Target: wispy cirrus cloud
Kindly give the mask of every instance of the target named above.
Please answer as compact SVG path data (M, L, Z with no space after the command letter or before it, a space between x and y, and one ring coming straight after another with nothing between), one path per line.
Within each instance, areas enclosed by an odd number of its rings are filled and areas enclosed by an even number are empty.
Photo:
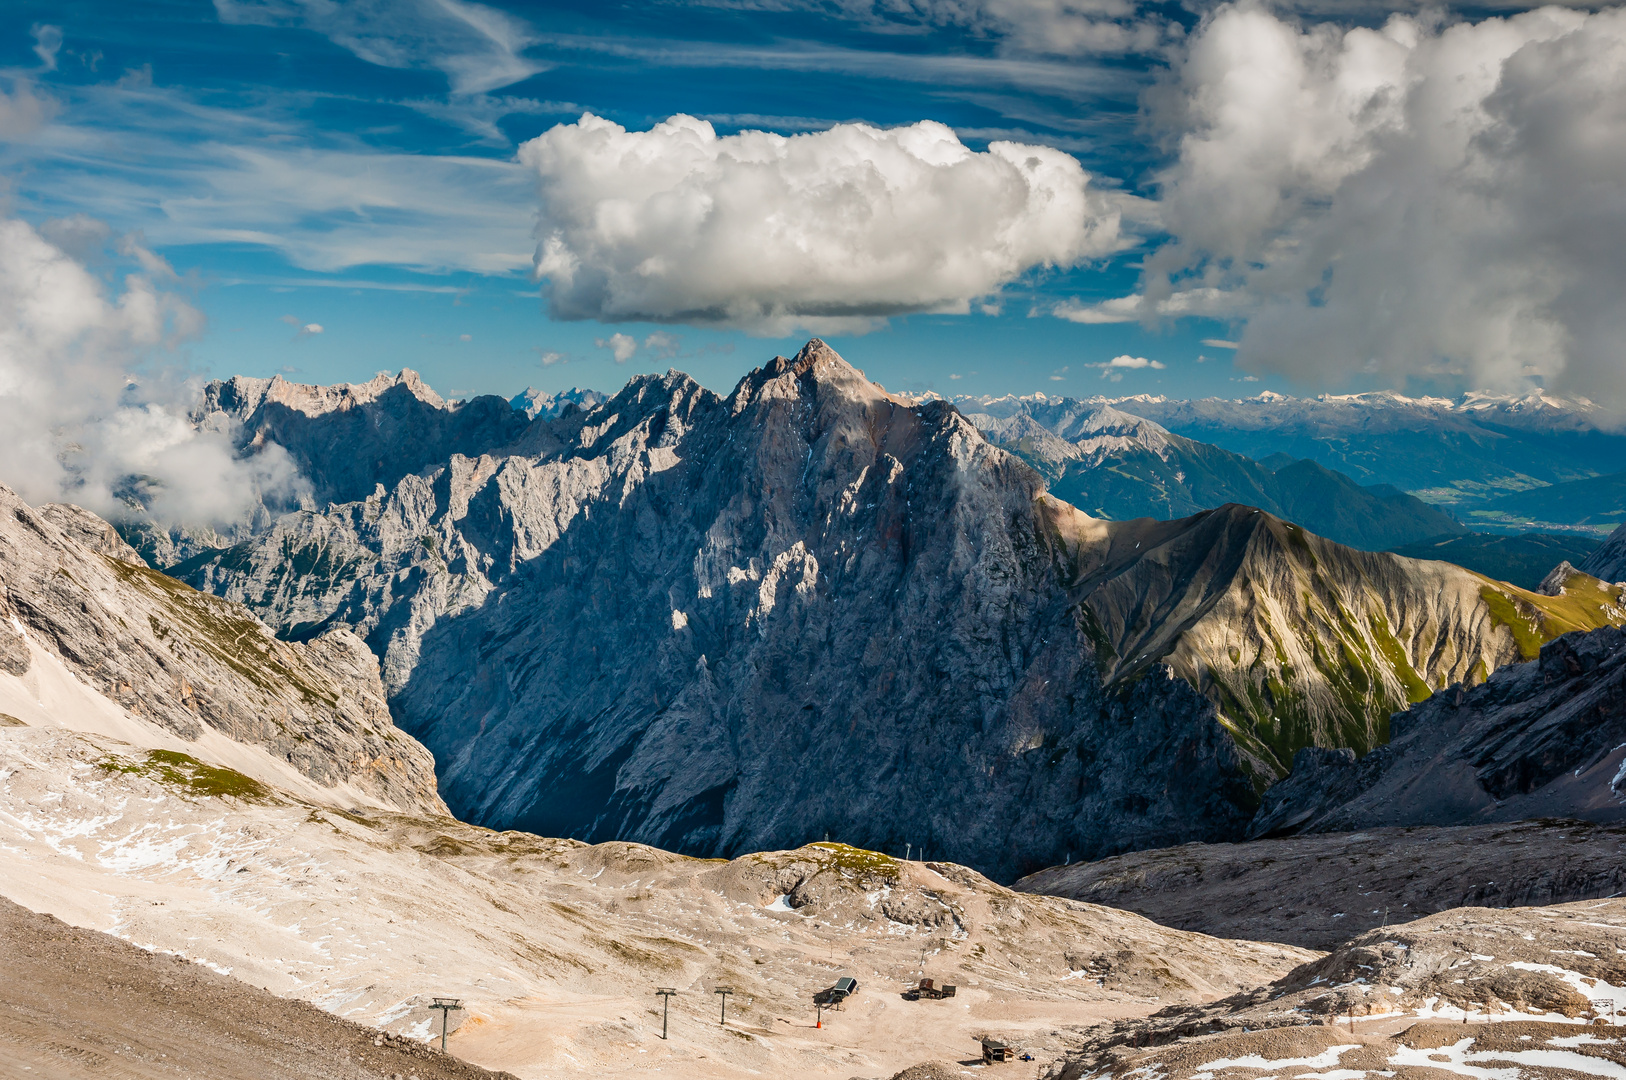
M32 138L0 145L0 167L26 167L40 182L19 197L41 214L65 216L77 212L143 232L152 245L216 244L270 248L301 269L334 272L361 265L385 265L431 272L462 270L486 274L517 274L532 261L528 240L535 211L534 185L526 169L511 160L465 155L414 154L370 147L350 137L313 135L274 97L240 108L205 104L185 91L128 81L73 89L69 110L54 122L16 93L0 100L0 126L11 116L33 126Z
M547 65L525 53L537 41L532 27L517 17L493 7L461 0L252 0L214 0L220 21L238 24L295 27L319 33L369 63L388 68L437 70L445 75L454 94L479 94L517 83L545 69Z
M1150 5L1130 0L700 0L708 6L744 10L821 12L853 24L890 32L902 29L953 28L994 39L1007 51L1070 56L1152 53L1182 36L1182 27Z

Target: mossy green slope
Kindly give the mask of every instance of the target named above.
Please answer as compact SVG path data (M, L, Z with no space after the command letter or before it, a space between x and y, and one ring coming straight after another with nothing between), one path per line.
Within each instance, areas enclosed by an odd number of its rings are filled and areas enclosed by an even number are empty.
M1261 788L1289 772L1293 753L1303 746L1349 747L1362 754L1388 740L1388 716L1452 683L1477 683L1498 666L1534 656L1541 644L1564 633L1626 622L1620 590L1577 574L1560 597L1543 596L1445 564L1352 550L1249 507L1229 506L1179 521L1096 522L1051 499L1045 513L1078 599L1115 654L1102 667L1109 683L1131 681L1154 664L1166 664L1214 702Z

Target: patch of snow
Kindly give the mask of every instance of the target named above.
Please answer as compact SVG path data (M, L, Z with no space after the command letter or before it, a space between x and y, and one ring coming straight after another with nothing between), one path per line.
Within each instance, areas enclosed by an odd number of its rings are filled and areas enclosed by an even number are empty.
M1198 1066L1196 1071L1209 1072L1232 1068L1246 1068L1264 1070L1274 1070L1279 1068L1302 1067L1325 1069L1337 1065L1342 1054L1350 1050L1357 1049L1360 1044L1349 1044L1330 1047L1315 1056L1302 1058L1266 1059L1256 1054L1233 1059L1218 1059Z
M1482 1080L1520 1080L1521 1072L1516 1068L1495 1068L1473 1063L1505 1062L1621 1080L1626 1080L1626 1066L1607 1059L1593 1057L1567 1050L1470 1051L1474 1038L1463 1038L1449 1047L1418 1049L1402 1046L1388 1060L1388 1064L1439 1069Z

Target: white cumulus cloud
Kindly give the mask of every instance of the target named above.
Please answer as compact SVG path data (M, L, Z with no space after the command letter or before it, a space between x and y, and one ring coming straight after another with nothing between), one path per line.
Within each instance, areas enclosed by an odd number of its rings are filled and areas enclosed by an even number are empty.
M1141 370L1145 369L1164 370L1167 366L1159 361L1124 354L1113 358L1106 362L1086 365L1085 366L1101 370L1103 378L1121 379L1121 373L1125 370Z
M235 522L252 504L254 491L289 493L299 484L295 469L281 448L246 460L237 458L225 432L199 432L188 420L186 407L197 388L158 367L169 348L201 330L202 315L184 300L157 288L147 272L128 273L113 292L79 260L21 219L0 219L0 431L6 432L0 479L30 502L69 500L108 516L118 516L133 494L161 521L197 525ZM102 231L115 249L141 266L156 259L133 238L115 238ZM98 231L87 219L72 219L49 231L88 244Z
M1151 318L1180 297L1206 290L1233 298L1230 315L1242 321L1239 362L1311 383L1335 384L1357 371L1400 384L1413 377L1452 378L1470 386L1513 389L1537 383L1626 407L1626 304L1626 48L1626 10L1587 12L1551 8L1450 26L1395 15L1380 29L1305 28L1249 4L1231 4L1207 17L1169 81L1153 98L1153 116L1177 142L1178 158L1162 176L1161 220L1174 239L1149 257L1142 296L1122 303Z
M614 333L607 339L600 338L595 340L595 344L598 348L610 350L614 359L618 363L624 363L632 357L638 348L638 344L634 338L624 333Z
M825 332L870 330L886 317L911 312L961 312L1032 268L1074 265L1117 249L1120 215L1095 191L1075 158L1050 148L994 141L985 153L969 150L948 127L930 121L888 130L846 123L818 133L784 136L755 130L719 137L709 123L681 114L640 133L587 113L576 123L559 125L521 146L520 158L539 178L542 209L536 267L554 317L728 325L780 335L799 328Z

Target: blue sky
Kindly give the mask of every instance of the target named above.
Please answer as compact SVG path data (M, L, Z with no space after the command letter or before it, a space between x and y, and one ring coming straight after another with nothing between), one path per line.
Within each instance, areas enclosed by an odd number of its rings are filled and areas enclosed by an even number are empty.
M680 367L720 391L775 352L788 353L818 327L663 314L642 318L590 307L600 317L562 318L532 275L538 213L564 204L539 202L537 169L517 160L521 145L588 112L640 133L680 112L708 121L720 137L755 128L791 136L858 121L886 129L936 120L979 155L998 139L1056 149L1084 166L1098 211L1111 207L1116 235L1057 268L1030 254L985 291L897 299L854 334L852 285L835 284L840 319L823 336L891 389L992 393L1228 395L1395 386L1452 391L1493 382L1508 388L1610 363L1606 354L1544 366L1528 352L1586 339L1587 326L1563 324L1545 346L1515 325L1500 339L1458 341L1460 320L1508 302L1486 290L1413 304L1362 287L1354 269L1394 255L1361 247L1364 226L1334 232L1339 184L1374 173L1383 153L1339 148L1377 135L1357 127L1343 144L1315 142L1329 121L1308 115L1265 135L1193 115L1211 88L1194 56L1205 41L1245 72L1256 61L1229 54L1213 11L1105 0L880 0L479 4L429 0L339 5L302 0L13 3L0 18L0 81L44 104L44 121L0 146L11 214L35 225L83 213L141 241L176 271L175 290L208 318L179 348L194 369L333 383L410 365L450 397L577 385L613 389L636 371ZM1355 0L1249 22L1233 10L1234 38L1265 49L1274 33L1297 49L1366 65L1356 44L1326 45L1315 26L1380 28L1390 12ZM1177 298L1143 321L1072 321L1057 314L1143 293L1143 266L1152 256ZM1276 200L1258 222L1218 225L1244 183L1269 186ZM1300 161L1305 144L1321 157L1258 181L1249 153ZM1411 30L1391 33L1392 64L1422 64ZM1303 267L1275 254L1319 244L1334 253ZM87 260L113 287L128 265L114 255ZM1367 341L1365 328L1393 307L1396 329ZM1575 25L1528 30L1534 48ZM1274 93L1313 97L1303 74ZM1502 12L1460 11L1442 21L1468 24ZM1559 309L1549 298L1531 306L1530 326ZM1349 357L1319 343L1360 337ZM1382 261L1366 275L1387 289ZM1239 367L1233 345L1251 332ZM1102 367L1125 355L1149 363Z

